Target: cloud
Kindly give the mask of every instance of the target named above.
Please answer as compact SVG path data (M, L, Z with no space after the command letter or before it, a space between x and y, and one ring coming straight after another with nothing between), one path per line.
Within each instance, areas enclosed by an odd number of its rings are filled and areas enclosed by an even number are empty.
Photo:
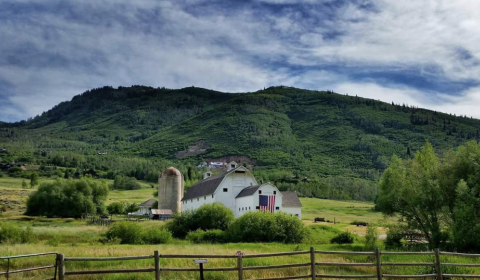
M138 84L176 88L194 85L229 92L252 91L268 86L280 84L313 89L326 89L398 103L404 103L449 112L461 112L479 117L471 104L478 104L480 93L480 4L471 0L446 1L384 0L375 1L313 0L295 1L283 0L221 1L189 0L169 1L140 0L72 1L7 0L0 3L0 53L0 120L15 121L36 115L73 96L89 89L106 85L123 86Z

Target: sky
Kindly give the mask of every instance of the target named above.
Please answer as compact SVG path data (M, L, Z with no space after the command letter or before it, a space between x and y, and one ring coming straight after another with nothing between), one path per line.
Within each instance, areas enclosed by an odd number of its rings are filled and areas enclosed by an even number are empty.
M48 110L55 105L87 90L107 85L112 87L138 85L157 87L178 88L193 86L228 92L249 92L275 85L282 85L315 90L331 90L340 93L411 105L454 114L480 118L480 1L476 0L257 0L170 0L71 0L0 0L0 121L12 122L29 118Z

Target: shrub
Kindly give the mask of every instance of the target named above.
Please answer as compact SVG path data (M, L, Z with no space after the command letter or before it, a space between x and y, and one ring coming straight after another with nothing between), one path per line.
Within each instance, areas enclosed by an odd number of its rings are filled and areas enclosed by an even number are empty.
M7 223L0 223L0 243L9 243L13 244L18 243L29 243L34 241L35 237L31 228L27 227L26 229L22 229L15 225Z
M204 231L200 229L197 229L199 230L189 232L187 235L186 239L193 243L223 243L227 241L227 237L225 232L221 230L210 230Z
M369 225L367 228L367 230L365 238L365 247L364 247L366 251L372 251L378 248L378 239L379 235L377 230L375 226Z
M8 169L8 172L9 176L14 177L21 177L23 173L23 169L19 167L12 167Z
M104 202L108 194L108 187L104 182L100 183L91 179L84 178L79 180L66 179L58 179L50 183L45 183L40 186L37 191L32 193L27 200L27 206L26 215L40 216L43 215L49 217L80 217L85 213L90 214L103 213L105 210Z
M106 240L114 240L117 238L121 240L120 244L143 244L142 236L143 238L143 230L141 226L137 223L125 221L121 222L117 222L110 226L105 234Z
M137 181L135 178L128 177L119 175L115 177L114 181L115 182L111 185L112 189L130 190L134 190L139 189L142 187L141 186Z
M307 237L307 231L299 219L286 213L270 213L248 212L235 220L231 225L228 231L228 236L230 241L239 242L273 242L294 243L298 243Z
M155 228L146 229L143 233L142 239L145 244L166 244L172 241L172 237L171 233L168 230L164 229Z
M198 228L205 230L217 229L222 230L227 230L230 225L234 219L234 215L232 211L224 205L220 203L212 203L203 205L196 210L194 214L194 218L198 224Z
M386 246L390 248L394 248L401 247L402 245L402 241L405 235L405 230L402 226L396 225L389 225L388 227L387 236L385 242L385 246Z
M188 233L186 237L186 239L193 243L197 244L202 243L204 243L204 237L205 231L201 230L202 229L197 229L197 230L189 232Z
M125 213L125 210L126 206L124 202L114 202L110 204L106 208L109 214L121 214Z
M227 230L234 218L234 216L232 211L224 205L220 203L214 203L212 204L206 204L193 211L187 211L175 214L173 219L167 223L167 226L174 236L178 238L185 238L190 231L194 231L198 229L207 230L219 229L220 230Z
M347 232L343 232L337 235L329 241L331 242L329 243L344 244L352 244L354 241L354 237L350 232L346 231Z

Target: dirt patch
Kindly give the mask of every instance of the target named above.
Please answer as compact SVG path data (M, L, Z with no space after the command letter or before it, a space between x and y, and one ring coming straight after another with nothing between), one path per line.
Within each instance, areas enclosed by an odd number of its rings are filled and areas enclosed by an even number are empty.
M175 154L176 158L181 159L188 157L195 156L202 154L206 152L209 146L208 145L205 141L196 141L196 142L189 146L188 149L176 152Z

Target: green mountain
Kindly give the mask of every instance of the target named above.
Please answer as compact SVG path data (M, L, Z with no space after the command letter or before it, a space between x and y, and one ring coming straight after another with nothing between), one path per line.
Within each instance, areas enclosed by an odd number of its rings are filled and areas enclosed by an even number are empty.
M86 92L58 105L34 119L14 124L0 124L0 143L14 152L9 157L34 162L39 158L39 150L48 150L58 155L85 158L83 168L90 164L99 169L99 162L98 153L107 153L109 158L139 158L182 166L195 166L206 159L238 159L254 166L255 171L260 177L286 183L306 177L313 182L347 180L340 184L345 186L353 182L375 182L386 167L391 156L396 154L404 158L412 156L428 139L440 153L471 139L479 140L480 121L398 104L390 104L374 100L322 91L313 91L280 86L249 93L230 94L199 88L170 89L133 86L120 88L104 87ZM269 173L277 174L276 178L268 177ZM106 170L114 167L102 166Z

